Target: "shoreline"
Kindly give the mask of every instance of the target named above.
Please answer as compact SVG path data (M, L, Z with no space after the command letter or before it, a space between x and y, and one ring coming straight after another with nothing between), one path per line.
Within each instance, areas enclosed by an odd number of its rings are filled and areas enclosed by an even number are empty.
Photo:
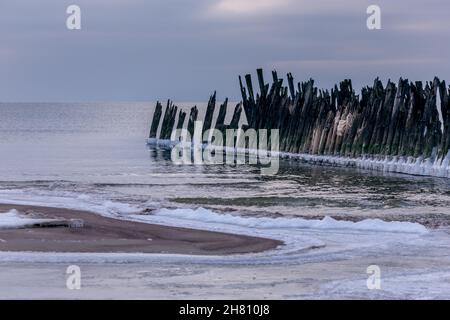
M39 227L16 229L0 229L0 252L31 252L86 253L144 253L200 255L226 255L256 253L274 249L283 243L277 240L242 235L144 223L105 217L95 213L86 211L27 205L0 204L0 214L15 209L21 214L46 219L81 219L85 222L83 228L53 227Z

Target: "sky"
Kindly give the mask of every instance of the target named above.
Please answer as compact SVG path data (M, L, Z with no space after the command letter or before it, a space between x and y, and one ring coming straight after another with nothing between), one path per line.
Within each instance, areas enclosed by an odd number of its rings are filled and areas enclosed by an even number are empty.
M401 77L413 80L431 80L435 75L450 81L450 2L446 0L346 0L125 0L0 0L0 101L37 102L120 101L150 101L170 99L177 101L205 101L215 89L220 99L227 97L236 101L240 96L238 76L253 73L256 86L256 68L264 68L267 81L271 78L271 70L276 69L281 77L290 71L298 82L314 78L318 87L327 88L346 78L352 78L355 88L371 84L377 75L384 83L389 79L396 81ZM81 8L81 30L68 30L66 26L67 7L74 4ZM381 10L381 30L369 30L366 25L368 5L377 4Z

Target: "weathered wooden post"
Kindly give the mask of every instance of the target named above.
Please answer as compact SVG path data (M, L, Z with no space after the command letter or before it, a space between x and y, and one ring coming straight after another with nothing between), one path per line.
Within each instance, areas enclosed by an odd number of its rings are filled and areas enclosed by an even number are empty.
M192 139L193 139L195 127L195 123L197 120L198 114L198 110L196 106L195 106L191 108L190 115L189 117L187 131L188 131L191 138Z
M162 126L161 128L160 139L164 140L168 140L171 137L175 122L178 108L177 106L173 105L172 101L168 100L166 109L163 120Z
M157 133L161 116L162 114L162 106L160 102L158 100L155 109L155 111L153 117L150 131L149 138L157 138Z
M216 98L216 92L214 92L214 93L210 98L208 103L206 112L203 124L202 133L202 135L208 130L210 129L212 125L213 115L215 110Z
M228 102L228 98L226 98L223 104L222 103L219 109L219 113L216 122L215 129L217 129L223 132L224 132L224 124L226 116L227 106Z

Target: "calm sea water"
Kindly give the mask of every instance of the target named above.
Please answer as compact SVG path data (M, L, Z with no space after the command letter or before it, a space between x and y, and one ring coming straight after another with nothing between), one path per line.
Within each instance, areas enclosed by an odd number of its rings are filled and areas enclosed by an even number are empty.
M253 166L176 166L170 160L170 152L145 145L153 110L154 103L25 103L2 103L0 107L0 201L28 200L45 201L46 197L62 197L96 201L103 204L107 201L153 209L159 207L204 207L219 211L226 211L241 215L264 216L300 216L319 217L327 215L352 219L367 217L383 217L387 219L416 221L439 225L446 224L450 216L450 179L389 174L341 168L313 166L303 163L282 161L278 176L260 176L260 170ZM117 213L121 214L121 206L114 206Z

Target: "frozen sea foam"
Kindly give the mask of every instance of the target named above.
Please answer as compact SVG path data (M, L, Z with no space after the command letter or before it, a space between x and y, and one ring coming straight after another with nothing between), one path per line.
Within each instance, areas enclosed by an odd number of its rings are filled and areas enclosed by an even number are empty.
M38 219L26 218L20 215L17 210L14 209L4 213L0 213L0 229L7 229L22 228L35 224L49 222L54 221L51 219Z
M154 214L158 217L176 220L180 223L183 221L197 221L202 223L215 225L236 226L258 229L305 229L328 230L345 230L366 231L383 232L406 233L426 233L429 231L422 225L417 223L392 221L385 221L378 219L367 219L357 222L338 220L328 217L319 220L317 219L291 218L284 217L280 218L258 217L245 217L233 215L228 213L220 214L204 208L192 209L170 209L162 208ZM144 216L131 216L142 220Z

